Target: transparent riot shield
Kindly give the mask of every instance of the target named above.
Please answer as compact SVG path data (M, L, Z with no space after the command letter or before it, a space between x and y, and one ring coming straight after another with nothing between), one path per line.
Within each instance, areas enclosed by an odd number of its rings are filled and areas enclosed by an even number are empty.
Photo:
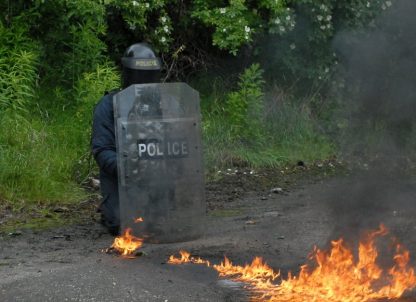
M114 111L116 126L116 135L121 229L131 228L135 236L143 237L150 242L172 242L190 240L198 237L202 234L205 214L204 177L202 161L200 112L199 105L199 93L184 83L165 83L163 84L147 84L133 85L114 95Z

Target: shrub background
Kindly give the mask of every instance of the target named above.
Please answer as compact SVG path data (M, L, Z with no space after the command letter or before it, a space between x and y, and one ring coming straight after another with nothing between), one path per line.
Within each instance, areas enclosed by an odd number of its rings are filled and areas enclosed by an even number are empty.
M377 26L374 21L379 14L392 6L391 1L282 0L178 1L159 0L137 1L111 0L17 0L11 1L1 0L0 6L0 124L3 130L0 134L0 198L3 207L10 207L15 210L30 204L35 205L72 203L87 198L88 194L82 187L96 170L89 151L90 125L94 106L105 92L119 87L120 59L126 46L139 41L148 41L158 52L164 64L163 81L186 81L201 92L203 115L203 129L207 172L232 165L258 167L283 165L300 160L314 161L331 157L336 151L336 142L333 135L343 126L332 118L343 103L341 97L331 93L331 88L343 86L343 77L339 75L338 55L334 51L332 43L336 33L343 30L359 30Z

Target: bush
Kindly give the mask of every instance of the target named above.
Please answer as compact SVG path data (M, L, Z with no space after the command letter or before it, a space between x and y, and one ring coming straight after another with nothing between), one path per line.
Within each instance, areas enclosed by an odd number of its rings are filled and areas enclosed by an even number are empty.
M7 29L0 21L0 117L5 114L24 114L27 110L28 103L34 98L38 72L37 70L39 61L38 45L28 38L28 28L19 20Z
M262 77L263 72L260 68L258 64L253 64L251 67L247 68L239 78L238 86L238 90L228 94L225 106L225 111L228 116L228 121L231 129L231 133L234 139L247 142L261 140L262 135L262 124L261 117L263 109L263 87L264 81Z
M240 75L240 80L238 84L239 89L222 97L226 101L207 99L203 99L202 104L208 101L217 105L211 107L203 106L203 136L206 165L211 172L231 166L276 167L300 161L314 161L329 158L335 153L335 148L329 139L319 128L316 120L311 113L312 99L296 99L292 94L275 87L269 90L265 96L260 88L263 82L260 70L257 65L253 65ZM225 110L221 107L224 102ZM249 110L254 106L255 110Z

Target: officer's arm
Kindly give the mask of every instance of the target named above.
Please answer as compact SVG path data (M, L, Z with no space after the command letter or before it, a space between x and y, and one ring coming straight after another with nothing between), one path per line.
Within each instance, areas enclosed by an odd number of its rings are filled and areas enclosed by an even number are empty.
M116 153L114 120L112 106L112 102L107 100L106 102L100 102L97 106L94 112L92 134L92 150L94 157L100 168L108 174L115 176L117 175L117 160Z

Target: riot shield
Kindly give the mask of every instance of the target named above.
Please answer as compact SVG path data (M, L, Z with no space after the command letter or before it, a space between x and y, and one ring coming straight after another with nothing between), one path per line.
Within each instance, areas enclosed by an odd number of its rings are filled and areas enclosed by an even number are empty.
M199 94L185 83L165 83L163 84L147 84L133 85L115 94L113 99L116 128L116 137L121 229L131 228L135 236L140 236L151 242L173 242L190 240L199 237L202 233L205 214L204 177L202 160Z

